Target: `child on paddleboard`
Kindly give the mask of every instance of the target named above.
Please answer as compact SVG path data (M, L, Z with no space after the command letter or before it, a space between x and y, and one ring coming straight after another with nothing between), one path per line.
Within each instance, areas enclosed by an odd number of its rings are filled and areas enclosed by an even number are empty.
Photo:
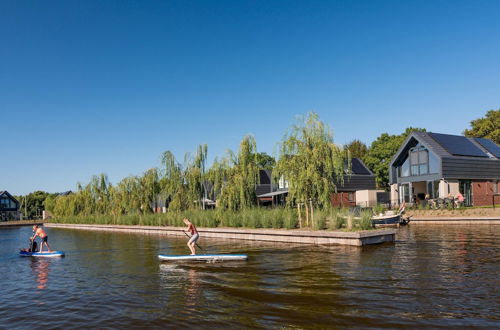
M40 245L40 249L39 251L41 254L43 247L44 243L45 244L47 248L47 252L52 252L49 246L48 241L48 236L46 232L40 227L38 225L34 225L33 227L34 235L32 238L34 241L37 236L40 237L42 241Z
M191 255L195 255L195 246L196 242L199 238L199 235L196 228L192 222L187 218L184 218L183 221L188 227L187 228L187 232L188 230L191 234L191 236L187 244L189 248L191 251Z

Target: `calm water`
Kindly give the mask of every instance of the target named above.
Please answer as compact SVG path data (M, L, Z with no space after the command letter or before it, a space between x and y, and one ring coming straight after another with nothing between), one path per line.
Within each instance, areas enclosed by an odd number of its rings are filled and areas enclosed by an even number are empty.
M1 229L0 271L0 328L137 328L146 326L160 328L196 327L261 328L446 327L471 326L485 328L500 327L500 226L438 226L424 227L415 225L400 229L397 243L360 248L335 246L313 246L200 239L200 243L206 252L247 253L250 258L247 262L199 263L159 263L157 253L186 254L185 239L161 236L83 231L47 228L53 249L66 251L67 257L59 259L20 258L16 249L27 246L31 228Z

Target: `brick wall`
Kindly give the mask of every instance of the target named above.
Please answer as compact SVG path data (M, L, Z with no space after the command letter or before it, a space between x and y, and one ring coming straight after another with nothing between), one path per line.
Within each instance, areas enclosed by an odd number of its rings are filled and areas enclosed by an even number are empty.
M494 185L497 184L497 193L500 193L500 183L497 183L489 181L472 181L472 192L473 206L481 206L492 205L493 199L494 189ZM498 204L500 203L500 196L495 196L495 203Z
M342 193L338 193L332 194L331 199L332 205L335 207L343 207L356 206L356 203L355 192L340 192ZM351 196L351 201L350 199Z

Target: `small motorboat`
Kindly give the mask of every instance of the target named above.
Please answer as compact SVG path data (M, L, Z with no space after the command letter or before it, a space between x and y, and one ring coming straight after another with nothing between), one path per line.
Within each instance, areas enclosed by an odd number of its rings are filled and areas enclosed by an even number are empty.
M373 225L378 226L397 226L400 222L401 218L401 214L394 214L390 215L381 215L372 217L372 221Z

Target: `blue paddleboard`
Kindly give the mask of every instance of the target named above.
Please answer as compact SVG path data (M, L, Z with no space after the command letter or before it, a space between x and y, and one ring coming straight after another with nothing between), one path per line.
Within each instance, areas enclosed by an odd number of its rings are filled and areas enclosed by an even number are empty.
M31 252L21 251L19 252L20 256L31 257L62 257L66 254L62 251L42 252Z
M244 254L200 254L198 255L158 255L160 260L177 261L189 260L202 261L202 260L209 261L213 261L236 260L247 260L248 256Z

